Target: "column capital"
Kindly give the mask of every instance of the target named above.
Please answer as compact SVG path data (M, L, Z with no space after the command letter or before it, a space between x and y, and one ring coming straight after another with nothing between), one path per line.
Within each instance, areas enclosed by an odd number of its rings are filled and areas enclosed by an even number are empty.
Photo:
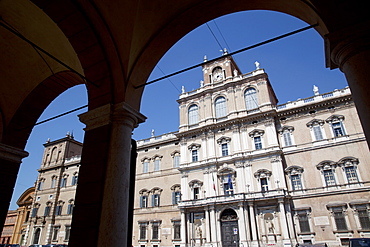
M22 159L28 156L29 154L29 153L21 149L17 148L4 144L0 143L0 159L2 159L7 160L12 162L21 163Z
M368 50L370 45L370 21L366 21L361 23L347 27L337 31L330 33L325 36L326 66L332 69L338 68L342 70L343 66L349 58L365 50Z
M140 123L144 122L147 118L145 116L133 108L125 102L122 102L114 105L110 104L107 104L89 111L85 113L79 115L79 120L87 126L84 129L85 131L90 130L104 126L109 124L115 121L122 121L122 123L127 124L134 128Z

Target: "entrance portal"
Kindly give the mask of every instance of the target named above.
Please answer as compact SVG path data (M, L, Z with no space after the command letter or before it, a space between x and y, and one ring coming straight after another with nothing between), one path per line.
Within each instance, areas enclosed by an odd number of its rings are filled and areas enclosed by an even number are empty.
M239 245L239 234L238 223L238 219L237 215L235 211L231 209L227 209L222 213L221 218L221 229L222 243L222 247L238 247Z

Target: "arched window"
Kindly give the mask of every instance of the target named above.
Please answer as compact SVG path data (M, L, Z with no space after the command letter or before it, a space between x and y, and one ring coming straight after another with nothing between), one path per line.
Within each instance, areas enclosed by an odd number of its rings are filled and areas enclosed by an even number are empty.
M257 92L256 89L252 88L248 88L244 93L245 101L246 105L246 109L248 110L258 108Z
M198 122L198 106L194 104L190 106L188 110L188 119L189 125L197 124Z
M215 114L216 118L221 118L226 116L227 114L226 104L226 100L225 97L221 96L215 100Z
M33 241L33 244L38 244L39 242L40 234L41 230L42 229L38 228L36 229L35 229Z

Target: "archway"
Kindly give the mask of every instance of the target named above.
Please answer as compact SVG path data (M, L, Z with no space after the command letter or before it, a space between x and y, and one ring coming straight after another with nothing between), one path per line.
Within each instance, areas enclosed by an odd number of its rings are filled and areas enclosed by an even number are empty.
M243 10L261 9L280 11L297 17L310 24L319 23L317 30L327 41L327 65L333 68L339 66L345 72L354 95L365 130L369 134L370 119L367 112L370 103L369 90L366 84L369 52L367 43L360 40L368 36L368 18L365 3L343 1L339 3L314 1L237 1L232 4L227 1L211 1L177 2L129 1L109 2L98 0L93 3L86 1L33 1L40 9L27 9L31 19L37 19L46 13L53 21L48 29L40 29L42 38L49 31L62 30L74 49L70 49L69 42L58 45L45 39L40 39L54 45L63 53L71 50L77 53L79 60L71 60L80 62L85 75L93 84L89 83L89 114L83 116L83 121L87 124L82 162L92 169L81 172L80 184L76 202L78 219L72 231L71 246L81 244L96 246L98 242L102 245L119 245L126 241L126 237L116 237L120 235L127 236L126 228L122 226L122 222L127 222L127 215L122 214L114 218L108 212L117 211L127 204L128 198L122 187L128 186L127 176L118 181L111 179L113 174L129 174L129 159L131 130L145 118L139 113L142 90L134 87L144 82L159 59L173 44L188 32L203 23L221 15ZM4 162L7 172L0 173L7 185L3 191L4 201L1 205L2 216L4 216L21 159L27 154L21 152L30 133L15 133L17 126L29 113L18 111L18 106L26 102L31 90L39 85L42 80L38 80L35 84L30 84L24 77L14 78L18 70L10 69L14 74L1 84L1 92L10 93L15 97L2 98L1 104L2 120L2 145L16 155L16 159ZM23 61L24 53L9 53L10 42L5 42L3 54L15 54L19 57L4 56L7 61L1 60L2 64L7 64L11 61ZM22 22L19 26L21 31L35 32L33 23ZM9 15L12 11L1 13L2 18L9 21ZM93 236L88 243L77 236ZM125 196L121 200L113 201L120 192ZM125 168L118 173L115 169L117 164ZM44 63L41 58L35 64L40 65ZM51 73L43 71L44 79ZM22 0L20 6L30 2ZM15 87L9 88L13 79ZM14 67L5 65L5 70ZM17 49L24 46L17 43ZM118 154L116 150L121 150L123 154ZM99 146L98 153L95 146Z
M238 217L236 213L233 209L225 209L221 214L220 218L221 230L221 234L222 246L225 247L234 247L239 246L239 232L238 221Z

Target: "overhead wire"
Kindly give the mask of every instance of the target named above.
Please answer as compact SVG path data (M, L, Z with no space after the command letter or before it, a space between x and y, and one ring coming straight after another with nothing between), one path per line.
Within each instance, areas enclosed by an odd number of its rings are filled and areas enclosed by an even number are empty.
M307 30L315 27L319 25L318 24L314 24L289 32L284 34L255 44L227 54L229 56L231 56L251 49L270 43L275 41ZM133 88L137 89L144 86L149 85L162 80L173 76L182 73L210 63L212 63L223 57L224 56L220 56L213 59L209 60L205 62L199 63L181 70L175 72L165 76L156 79L133 87Z
M314 24L280 35L275 37L255 44L238 50L237 51L228 53L227 55L230 56L252 49L275 41L284 38L307 30L318 26L318 24ZM162 80L167 79L173 76L193 69L216 61L224 56L223 55L213 59L197 64L175 72L156 79L139 85L134 87L136 89L149 85ZM46 54L60 63L73 72L77 74L82 78L94 85L98 87L98 86L89 80L84 76L59 60L35 44L35 48ZM63 116L74 112L84 108L88 107L88 104L83 106L79 107L69 111L50 118L36 123L34 126L42 124ZM19 37L32 45L33 43L27 39L22 35L17 33L2 22L1 15L0 18L0 25L13 33ZM164 74L162 70L157 66L162 73ZM177 87L170 81L175 87L177 90ZM221 46L217 39L216 39L219 45ZM207 24L208 28L210 26ZM214 35L212 31L210 32Z

